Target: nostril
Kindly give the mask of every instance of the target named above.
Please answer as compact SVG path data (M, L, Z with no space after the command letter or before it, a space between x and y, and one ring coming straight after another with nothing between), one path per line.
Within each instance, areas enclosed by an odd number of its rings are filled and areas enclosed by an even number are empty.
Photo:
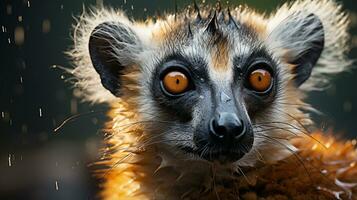
M236 129L234 132L235 133L234 135L236 139L238 139L242 137L245 133L246 132L246 128L243 121L241 120L240 120Z
M226 135L227 131L226 127L222 126L220 126L218 125L215 129L218 134L221 135Z
M226 134L225 131L226 133L226 128L222 126L218 125L217 121L213 118L212 120L211 118L210 125L210 134L215 137L221 139L223 139L224 138Z
M245 134L246 130L245 125L244 127L244 122L238 118L235 114L229 113L221 113L216 117L210 120L210 135L216 139L221 139L219 140L226 139L238 139L242 137Z

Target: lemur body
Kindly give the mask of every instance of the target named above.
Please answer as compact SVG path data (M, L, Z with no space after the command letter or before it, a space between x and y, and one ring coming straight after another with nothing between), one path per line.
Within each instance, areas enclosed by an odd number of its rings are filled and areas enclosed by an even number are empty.
M75 29L74 48L69 53L76 66L72 72L77 79L76 86L81 89L83 98L94 103L110 103L111 109L108 115L112 120L106 125L107 158L99 163L109 167L102 173L104 179L102 197L106 199L248 199L260 198L293 199L305 198L328 199L339 195L345 198L355 198L352 194L354 187L341 181L342 175L351 175L349 181L357 181L354 165L356 154L352 143L341 144L328 137L319 135L310 136L305 127L311 124L308 113L302 112L313 108L303 102L305 92L325 85L326 75L342 72L350 63L345 57L347 49L347 18L338 5L332 1L322 0L318 1L304 0L283 6L270 16L261 15L247 8L238 7L229 11L207 6L188 8L180 13L169 15L154 21L132 22L120 11L102 9L81 17ZM344 164L331 165L327 163L341 159ZM335 170L342 166L346 168L342 174ZM329 170L326 176L316 169ZM345 152L335 153L335 148ZM330 149L322 147L327 143ZM295 169L298 174L290 174ZM295 162L288 158L296 158Z

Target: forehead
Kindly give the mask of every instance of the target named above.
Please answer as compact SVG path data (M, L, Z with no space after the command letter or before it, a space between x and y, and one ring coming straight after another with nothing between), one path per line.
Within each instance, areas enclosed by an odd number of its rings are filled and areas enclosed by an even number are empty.
M175 17L171 16L162 21L157 22L160 24L153 34L153 40L158 43L160 47L166 56L171 56L168 54L176 54L178 53L187 57L201 58L205 61L209 72L211 76L227 78L226 75L232 74L233 61L237 58L243 58L250 55L255 51L259 51L262 46L263 37L265 33L265 23L261 18L249 16L246 12L230 11L222 11L218 12L214 10L204 9L199 15L195 12L183 16L179 15Z

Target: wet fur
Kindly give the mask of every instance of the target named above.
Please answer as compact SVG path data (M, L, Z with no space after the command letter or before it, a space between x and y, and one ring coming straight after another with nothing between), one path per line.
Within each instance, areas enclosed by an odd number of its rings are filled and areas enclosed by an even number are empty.
M215 194L216 180L220 184L243 177L241 167L257 167L270 164L295 154L297 150L291 142L292 138L308 136L305 126L312 124L307 113L302 112L313 108L303 102L306 92L325 87L330 75L345 71L351 62L346 58L348 36L347 31L348 21L347 15L341 11L341 6L332 1L324 0L304 0L284 5L271 15L262 15L245 7L238 7L230 10L232 17L255 37L249 35L238 44L233 43L229 38L234 37L234 33L229 34L222 30L223 34L211 43L202 43L202 29L187 25L196 19L197 13L191 7L177 15L169 14L160 19L141 22L129 20L122 11L102 8L82 15L74 29L74 45L68 54L72 59L75 67L70 71L77 80L74 87L80 89L80 98L91 103L108 103L112 108L108 114L111 119L106 126L108 150L106 159L97 163L109 166L102 173L104 180L101 196L105 199L166 199L197 198L203 194ZM154 65L171 52L180 50L186 54L195 55L206 51L204 59L214 66L209 73L219 83L224 79L232 79L231 69L226 67L232 63L231 54L247 54L264 46L278 64L281 77L276 100L254 119L255 137L253 149L237 162L229 165L223 165L208 162L194 155L187 155L173 149L179 140L193 140L188 136L182 137L182 127L176 126L167 113L161 113L147 88L154 73ZM137 43L121 43L119 48L114 45L114 56L127 66L121 80L121 97L116 97L103 87L99 76L92 66L88 48L88 42L93 29L103 22L119 22L132 30L135 35L130 34L120 37L138 38ZM323 33L317 32L311 36L303 33L295 41L287 43L278 38L301 27L288 27L292 30L278 30L292 14L298 20L313 12L323 23L325 38L325 47L309 80L300 88L295 88L293 72L294 66L283 61L294 55L303 54L307 47L303 46ZM201 9L202 18L209 18L212 9L208 6ZM193 37L193 47L187 44L187 37ZM195 115L200 115L200 109L195 109ZM237 192L235 187L229 193ZM188 35L190 31L194 32L193 36ZM110 33L104 33L111 37ZM166 128L169 123L170 129Z

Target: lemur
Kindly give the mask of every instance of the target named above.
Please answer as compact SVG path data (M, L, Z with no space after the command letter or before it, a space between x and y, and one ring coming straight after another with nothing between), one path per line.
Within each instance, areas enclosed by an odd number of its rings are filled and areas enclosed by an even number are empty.
M106 158L97 163L108 167L99 173L104 180L100 197L104 199L307 199L357 199L356 183L357 177L355 141L339 141L330 136L318 133L310 133L307 127L313 124L308 114L314 109L303 101L308 91L325 88L329 76L346 70L352 63L346 56L348 49L348 17L339 4L331 0L298 0L283 5L272 14L261 14L244 6L232 8L195 4L175 13L139 22L128 18L123 11L106 8L101 8L82 15L74 27L74 45L68 53L75 65L71 72L76 80L75 87L81 91L80 96L83 100L95 103L106 103L110 105L109 120L105 129L107 147L105 151Z

